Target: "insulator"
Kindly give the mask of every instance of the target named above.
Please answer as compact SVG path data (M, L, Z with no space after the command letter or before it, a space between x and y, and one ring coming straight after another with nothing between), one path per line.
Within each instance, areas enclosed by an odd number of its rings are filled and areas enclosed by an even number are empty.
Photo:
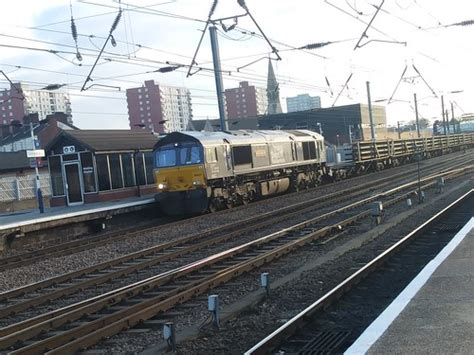
M331 44L331 42L320 42L322 43L317 43L309 44L303 47L305 49L315 49L323 47L327 45Z
M245 2L245 0L237 0L238 4L248 12L249 11L247 6Z
M214 13L218 3L218 0L214 0L210 10L208 18L212 18L211 17Z
M78 37L77 28L75 24L74 19L75 18L71 17L71 33L73 38L76 43L78 39Z
M122 10L120 9L111 27L110 33L114 32L118 25L122 15Z
M469 26L474 25L474 20L465 20L467 21L463 21L457 24L457 25L462 26Z

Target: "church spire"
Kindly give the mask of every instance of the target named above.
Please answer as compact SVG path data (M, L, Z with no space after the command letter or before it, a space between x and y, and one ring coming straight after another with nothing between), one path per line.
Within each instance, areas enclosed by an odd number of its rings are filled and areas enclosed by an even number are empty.
M277 114L282 112L279 95L279 85L276 78L272 64L271 58L269 58L268 68L267 91L268 104L267 113L268 115Z

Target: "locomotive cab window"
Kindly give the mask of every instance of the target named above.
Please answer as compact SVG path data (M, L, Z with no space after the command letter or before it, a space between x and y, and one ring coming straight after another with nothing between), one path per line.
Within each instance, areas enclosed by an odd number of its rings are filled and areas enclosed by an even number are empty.
M159 167L164 167L175 166L176 164L176 150L174 149L168 149L164 148L166 149L161 149L156 152L156 166Z
M180 148L180 164L183 165L198 164L202 162L202 156L200 147L196 146L185 146Z
M203 154L201 146L194 144L177 144L175 145L166 145L158 149L155 154L156 167L170 167L175 166L186 165L199 164L203 162Z

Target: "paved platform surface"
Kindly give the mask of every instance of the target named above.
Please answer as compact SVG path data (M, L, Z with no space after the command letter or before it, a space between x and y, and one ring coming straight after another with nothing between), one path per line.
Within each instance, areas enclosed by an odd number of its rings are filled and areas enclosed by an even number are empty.
M0 231L2 230L9 229L13 227L45 222L86 215L94 212L115 210L125 208L129 208L137 206L149 204L155 202L152 196L149 195L144 197L135 197L116 201L91 203L75 206L67 206L47 208L45 209L45 213L41 214L38 209L21 211L17 212L0 214Z
M369 327L345 353L348 354L474 354L474 217L453 239L418 275L390 305Z

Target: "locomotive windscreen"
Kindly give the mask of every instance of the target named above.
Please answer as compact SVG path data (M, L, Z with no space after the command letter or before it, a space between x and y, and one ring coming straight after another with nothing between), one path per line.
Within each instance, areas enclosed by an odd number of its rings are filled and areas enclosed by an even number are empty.
M183 166L183 165L200 164L203 162L203 154L201 146L193 143L189 143L183 144L175 143L177 144L171 144L165 145L161 147L156 151L155 156L155 163L158 168L162 167Z

